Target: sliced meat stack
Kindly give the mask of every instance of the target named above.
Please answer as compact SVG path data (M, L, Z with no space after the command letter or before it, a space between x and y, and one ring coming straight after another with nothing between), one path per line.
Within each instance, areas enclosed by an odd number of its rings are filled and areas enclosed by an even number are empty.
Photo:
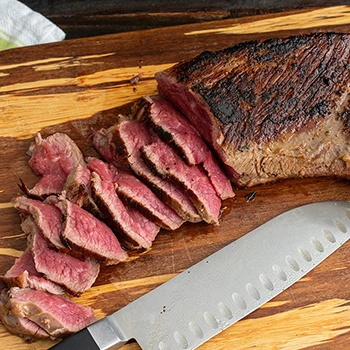
M181 111L221 159L232 179L240 186L250 186L292 177L331 176L350 177L350 150L349 85L350 71L348 67L350 34L319 33L279 39L246 42L218 52L204 52L192 60L180 63L167 70L156 74L159 94L168 100Z
M17 259L12 267L8 270L4 276L2 276L2 280L10 287L14 286L18 286L22 288L30 288L39 290L46 291L52 294L63 294L64 290L62 287L55 283L51 280L47 279L43 273L39 273L36 268L33 256L31 247L28 247L21 256L21 257Z
M182 160L168 145L161 141L156 141L141 148L141 152L143 157L149 165L151 169L164 178L168 178L179 184L184 189L203 220L209 223L218 223L221 205L221 201L207 176L201 168L197 166L188 166Z
M93 323L96 319L92 309L88 307L81 306L62 296L54 295L31 289L14 287L8 290L3 289L0 299L0 318L5 327L10 331L23 336L28 339L40 337L39 338L51 337L53 339L72 334Z
M234 194L229 180L217 161L196 129L177 111L167 102L159 98L148 98L146 100L149 104L148 113L144 113L145 119L155 130L161 139L173 146L174 150L179 153L188 165L202 165L208 176L214 188L221 199L233 198Z
M59 205L64 215L64 221L61 234L62 239L71 250L71 254L80 257L89 256L103 262L107 265L117 264L127 258L127 254L121 247L119 242L116 237L108 226L88 212L77 205L65 199L59 202Z
M65 184L67 177L74 168L80 164L84 164L83 154L72 139L68 135L61 133L56 133L49 136L44 140L39 133L35 136L35 141L29 148L28 153L31 157L29 161L29 164L35 174L41 176L41 178L31 191L22 183L22 188L28 195L39 198L44 198L52 194L56 194L61 192Z
M159 230L159 227L151 223L147 226L142 227L138 221L141 218L135 218L130 215L130 210L123 204L116 191L117 184L116 179L117 170L112 165L108 165L102 161L97 159L89 159L88 166L92 173L91 183L92 193L94 199L101 211L107 223L119 238L124 246L131 248L139 247L148 248L150 247Z

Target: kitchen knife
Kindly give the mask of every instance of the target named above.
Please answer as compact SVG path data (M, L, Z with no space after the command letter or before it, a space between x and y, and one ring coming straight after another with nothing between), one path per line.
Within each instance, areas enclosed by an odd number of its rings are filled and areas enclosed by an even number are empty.
M78 350L118 349L131 339L135 339L143 350L163 350L194 349L215 335L252 312L296 282L348 240L350 236L350 202L321 202L306 205L293 209L278 216L225 247L111 315L100 320L53 347L56 350L67 349Z

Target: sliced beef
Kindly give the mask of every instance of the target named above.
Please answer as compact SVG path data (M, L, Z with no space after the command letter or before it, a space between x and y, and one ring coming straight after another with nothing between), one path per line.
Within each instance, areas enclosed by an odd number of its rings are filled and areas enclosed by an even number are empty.
M175 146L175 149L179 151L184 160L190 165L195 165L204 162L207 157L209 150L199 133L193 128L189 121L182 116L179 112L175 110L169 102L159 98L147 98L149 105L148 113L144 113L144 116L147 122L155 129L162 140Z
M183 187L187 192L202 218L209 223L218 223L218 219L220 214L221 201L209 180L209 179L200 166L189 166L174 152L170 146L162 141L158 141L149 145L143 146L141 150L143 157L151 167L153 169L161 176L170 178Z
M159 199L146 185L135 177L130 171L122 170L118 170L111 165L108 165L99 159L91 158L88 161L88 166L91 171L95 171L100 175L102 180L106 181L106 177L103 177L103 169L112 169L113 175L111 181L117 184L116 189L118 195L123 201L140 210L145 216L149 218L158 225L166 229L175 230L184 222L173 209Z
M138 209L146 216L163 228L170 230L174 230L181 226L183 222L183 220L175 211L162 201L142 182L135 177L132 173L125 171L119 171L116 178L118 195L126 201L132 206Z
M113 133L105 129L101 129L101 130L96 131L93 136L93 145L99 154L106 162L114 164L117 155L116 146L113 141Z
M28 153L31 157L29 161L29 165L36 174L42 177L36 186L31 190L27 190L26 193L30 195L44 197L53 194L57 194L61 192L64 186L67 177L72 170L79 164L84 165L84 158L82 153L73 140L67 135L63 133L56 133L49 136L44 140L39 132L35 137L35 142L30 146Z
M61 235L65 241L71 248L71 254L78 256L90 256L100 261L102 261L107 265L116 264L127 259L127 253L122 249L118 240L109 227L90 213L68 200L64 199L59 204L65 218Z
M186 116L218 154L226 165L234 179L240 186L253 185L290 177L321 176L333 176L350 177L350 152L349 148L350 130L349 86L350 70L348 70L350 34L318 33L285 38L246 42L218 52L205 52L193 59L179 64L156 75L160 93L172 102Z
M88 168L84 166L79 165L74 169L72 170L68 177L64 187L65 195L67 199L77 204L84 209L91 213L96 217L103 220L103 215L94 201L91 194L91 172Z
M100 269L99 264L90 258L79 259L65 253L50 249L40 230L30 216L23 222L22 226L23 230L28 234L30 233L30 250L33 257L34 266L35 270L39 272L41 276L45 276L49 280L62 286L72 294L79 295L90 288L96 280Z
M24 182L20 180L21 184L19 186L23 193L30 198L42 200L48 196L60 193L65 183L65 178L58 175L54 175L48 174L42 176L32 189L29 189Z
M99 174L92 172L92 188L93 198L103 213L108 226L112 228L114 232L124 246L131 249L136 248L149 248L155 238L154 231L149 232L143 231L137 222L133 220L128 211L116 192L115 185L111 180L102 180Z
M62 223L62 214L60 210L54 205L48 203L44 203L38 200L31 199L23 196L20 196L13 199L12 203L14 207L22 213L27 215L31 215L44 236L50 243L52 245L62 250L67 250L66 246L62 243L61 239Z
M20 258L16 259L14 264L6 273L1 279L10 287L15 286L22 288L28 287L34 289L46 291L52 294L63 294L64 292L63 288L57 284L45 278L43 274L38 272L35 265L32 253L30 247L28 247L21 256Z
M96 318L91 307L82 306L75 303L67 298L27 288L23 289L17 287L13 287L8 291L7 300L4 304L11 314L15 316L28 319L36 324L47 332L50 336L57 337L63 337L75 333L96 321Z
M117 125L109 131L114 133L113 139L118 149L122 150L122 151L127 158L127 161L131 168L139 178L151 188L158 197L176 211L179 216L185 220L192 222L196 222L200 221L200 216L185 192L169 181L165 180L154 174L144 162L140 155L140 148L145 145L151 143L154 139L144 124L138 121L129 121Z
M27 318L17 316L12 313L9 307L8 303L9 297L7 288L2 288L0 295L0 321L8 331L12 333L20 336L24 338L27 342L31 342L37 339L45 339L51 336L42 328L35 323L31 321Z
M208 177L218 196L223 200L234 197L235 195L233 191L231 183L225 173L220 166L217 160L211 152L209 152L206 158L202 164L203 168L207 174Z
M49 333L48 333L42 328L35 323L24 317L19 317L14 315L9 311L4 314L4 315L0 320L3 325L9 332L20 336L24 338L26 342L31 342L37 339L44 339L49 338L55 339L55 337L50 337Z
M147 98L149 105L148 113L144 113L144 117L148 122L157 132L160 137L166 142L174 146L174 149L178 151L185 161L190 165L202 164L214 188L221 199L225 199L234 197L234 195L230 181L209 149L200 135L189 122L189 121L173 108L171 104L159 98Z
M28 153L31 157L29 161L29 165L36 174L42 176L48 174L61 176L66 178L72 170L79 164L84 165L85 163L83 155L78 147L72 139L67 134L61 133L56 133L49 136L44 140L41 136L39 132L35 137L35 142L29 148Z

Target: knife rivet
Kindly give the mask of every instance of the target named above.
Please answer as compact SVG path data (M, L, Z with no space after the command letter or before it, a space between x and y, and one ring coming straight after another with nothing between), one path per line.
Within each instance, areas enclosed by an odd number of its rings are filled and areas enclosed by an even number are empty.
M342 232L342 233L346 233L347 231L347 229L345 225L339 218L335 218L333 221L338 230Z
M203 315L206 322L206 323L214 328L218 328L218 323L216 319L211 313L207 312L205 312L204 315Z
M335 237L331 231L327 229L323 229L323 232L325 237L329 242L334 243L336 242L336 238Z
M222 315L228 319L231 319L233 316L231 311L229 307L225 304L221 302L218 305L219 310Z
M174 334L174 338L177 344L179 345L184 349L186 349L188 347L188 343L186 338L180 333L177 331L175 331Z
M274 288L272 281L271 282L270 278L263 274L260 274L259 277L259 279L262 285L268 290L272 291Z
M316 238L312 237L311 240L310 240L312 244L317 251L321 253L324 252L324 248L320 241L319 242Z
M295 271L299 271L300 269L300 268L296 260L290 256L288 256L290 255L286 256L286 261L289 266Z
M232 294L232 296L233 300L237 307L243 310L247 308L246 302L244 300L239 294L235 292L235 293Z
M287 281L287 276L283 269L279 266L277 265L273 265L272 268L273 270L276 274L278 278L282 281Z
M258 290L257 290L255 286L250 283L249 282L246 286L246 289L248 293L253 299L258 300L260 299L260 294Z
M311 262L312 260L312 259L311 255L308 250L304 249L301 247L299 247L298 250L301 255L307 262Z
M199 338L203 338L203 333L202 329L198 326L198 324L192 321L190 321L189 324L189 328L192 333Z

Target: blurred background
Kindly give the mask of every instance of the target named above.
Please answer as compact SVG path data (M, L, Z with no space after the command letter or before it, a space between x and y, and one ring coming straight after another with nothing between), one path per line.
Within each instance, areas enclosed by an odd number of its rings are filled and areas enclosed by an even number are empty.
M218 0L214 1L206 0L179 0L173 1L149 0L20 0L33 10L41 13L66 32L66 39L70 39L137 30L200 22L285 11L293 11L327 6L348 5L350 1L326 0L296 0L292 1L286 0Z

